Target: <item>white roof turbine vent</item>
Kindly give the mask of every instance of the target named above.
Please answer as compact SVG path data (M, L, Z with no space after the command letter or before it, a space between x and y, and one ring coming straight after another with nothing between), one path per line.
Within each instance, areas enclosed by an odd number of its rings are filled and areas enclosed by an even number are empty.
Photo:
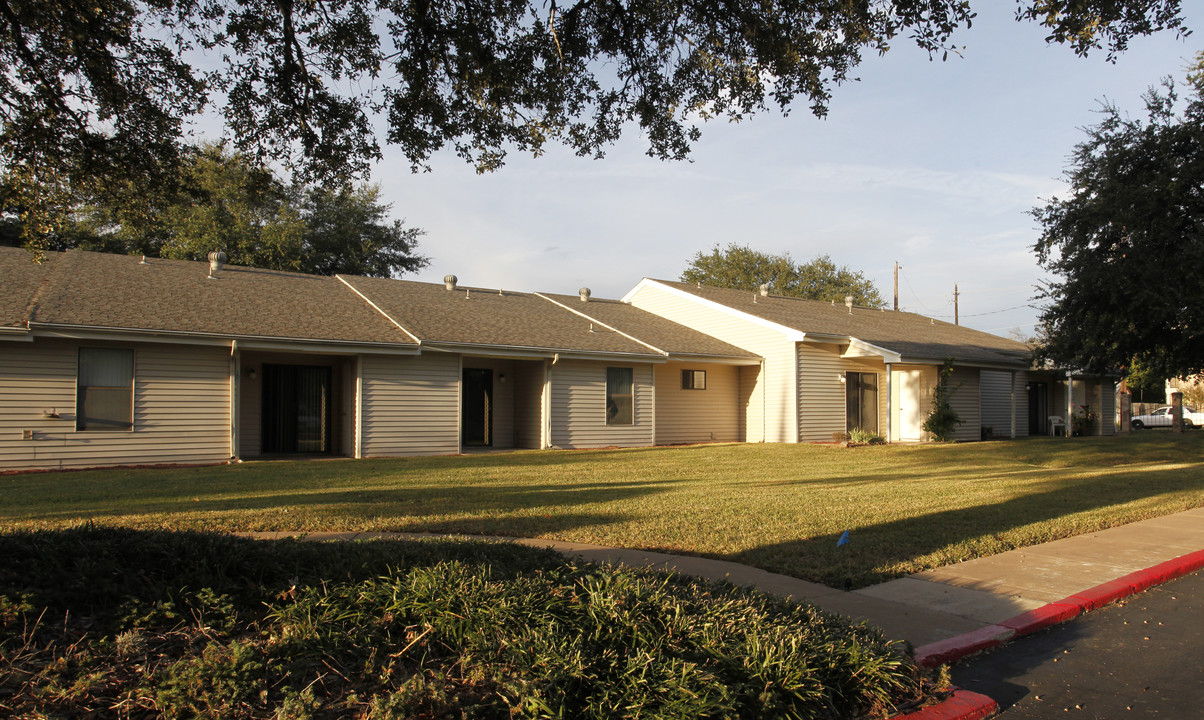
M770 287L768 283L764 283L759 285L760 295L763 297L767 297L769 294L769 287Z
M845 297L844 304L848 308L849 314L852 314L852 310L854 305L854 298L851 294Z
M592 293L589 287L583 287L579 289L579 297L582 302L589 302Z
M228 259L226 254L219 250L209 252L208 257L210 266L208 278L213 280L217 272L220 271Z
M455 290L457 286L458 278L454 274L449 274L444 277L445 288L448 290Z

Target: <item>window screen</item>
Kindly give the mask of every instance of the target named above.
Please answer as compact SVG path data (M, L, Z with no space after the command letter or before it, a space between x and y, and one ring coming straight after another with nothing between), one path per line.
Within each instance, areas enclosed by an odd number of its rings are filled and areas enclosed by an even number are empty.
M617 368L611 367L607 369L606 406L606 425L633 425L633 368Z
M706 390L706 371L700 370L681 370L681 389Z
M133 378L134 354L132 350L103 348L80 348L78 364L76 430L131 430L133 423Z

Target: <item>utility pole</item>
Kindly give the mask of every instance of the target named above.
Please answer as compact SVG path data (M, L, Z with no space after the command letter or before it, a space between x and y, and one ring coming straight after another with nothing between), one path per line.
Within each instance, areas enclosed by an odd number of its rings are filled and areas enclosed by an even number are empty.
M894 267L894 311L899 311L899 304L898 295L899 297L898 273L901 266L895 260Z
M956 283L953 296L954 300L955 321L955 325L959 325L959 303L958 301L959 297L958 286Z

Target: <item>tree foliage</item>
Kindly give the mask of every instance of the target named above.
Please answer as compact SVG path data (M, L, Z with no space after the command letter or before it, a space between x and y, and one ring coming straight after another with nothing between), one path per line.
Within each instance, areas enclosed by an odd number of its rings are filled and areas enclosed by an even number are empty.
M817 300L843 302L846 296L853 296L855 304L868 307L882 307L884 302L874 284L860 272L851 270L847 266L837 267L827 255L822 255L807 263L795 263L790 254L772 255L733 243L722 249L717 245L708 253L698 252L681 276L682 281L720 287L757 291L762 284L768 284L770 292L777 295Z
M909 37L932 54L948 53L954 33L974 20L970 0L874 0L870 2L817 2L810 0L567 0L476 0L469 2L421 0L0 0L0 159L38 225L61 220L71 190L89 185L96 194L130 181L148 187L174 174L187 124L204 112L221 114L238 150L260 161L282 160L306 181L340 179L363 172L381 156L381 140L397 146L414 168L424 167L433 153L447 146L483 171L497 168L511 149L539 154L548 143L562 143L584 156L598 156L628 128L638 127L655 158L683 158L700 135L699 120L738 119L775 107L786 113L798 99L823 116L834 86L847 81L865 51L882 53L899 36ZM1018 0L1017 18L1046 25L1050 41L1068 44L1078 53L1105 47L1109 55L1123 50L1130 37L1167 29L1185 33L1179 0Z
M178 175L141 198L127 193L73 193L70 220L45 235L43 246L52 250L82 249L180 259L203 260L211 250L223 250L232 263L257 267L329 275L340 273L387 277L423 268L428 260L415 252L422 231L387 217L391 206L381 203L379 188L369 185L331 189L305 184L286 185L272 172L217 144L188 150ZM0 226L0 243L15 245L21 243L20 208L6 203L5 225Z
M952 377L954 370L954 361L946 358L938 375L938 380L933 392L931 410L922 425L922 429L930 434L935 441L942 442L949 440L956 428L962 421L952 404L951 400L953 395L960 386L952 386Z
M1183 104L1170 80L1145 94L1145 118L1131 118L1113 104L1104 104L1101 123L1087 129L1087 139L1075 148L1067 175L1071 193L1032 211L1043 229L1035 249L1042 266L1059 276L1043 290L1047 304L1041 316L1045 356L1065 365L1095 372L1134 367L1157 379L1197 373L1204 367L1204 274L1197 272L1204 260L1204 100L1198 85Z

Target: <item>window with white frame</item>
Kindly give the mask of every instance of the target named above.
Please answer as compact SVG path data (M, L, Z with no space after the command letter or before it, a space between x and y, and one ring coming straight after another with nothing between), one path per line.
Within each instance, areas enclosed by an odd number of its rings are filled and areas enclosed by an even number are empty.
M80 348L78 357L76 429L80 431L98 431L131 430L133 426L133 388L134 350L109 348Z
M684 390L706 390L706 370L681 370L681 388Z
M632 425L634 416L633 409L633 368L625 367L607 367L606 396L606 425Z

